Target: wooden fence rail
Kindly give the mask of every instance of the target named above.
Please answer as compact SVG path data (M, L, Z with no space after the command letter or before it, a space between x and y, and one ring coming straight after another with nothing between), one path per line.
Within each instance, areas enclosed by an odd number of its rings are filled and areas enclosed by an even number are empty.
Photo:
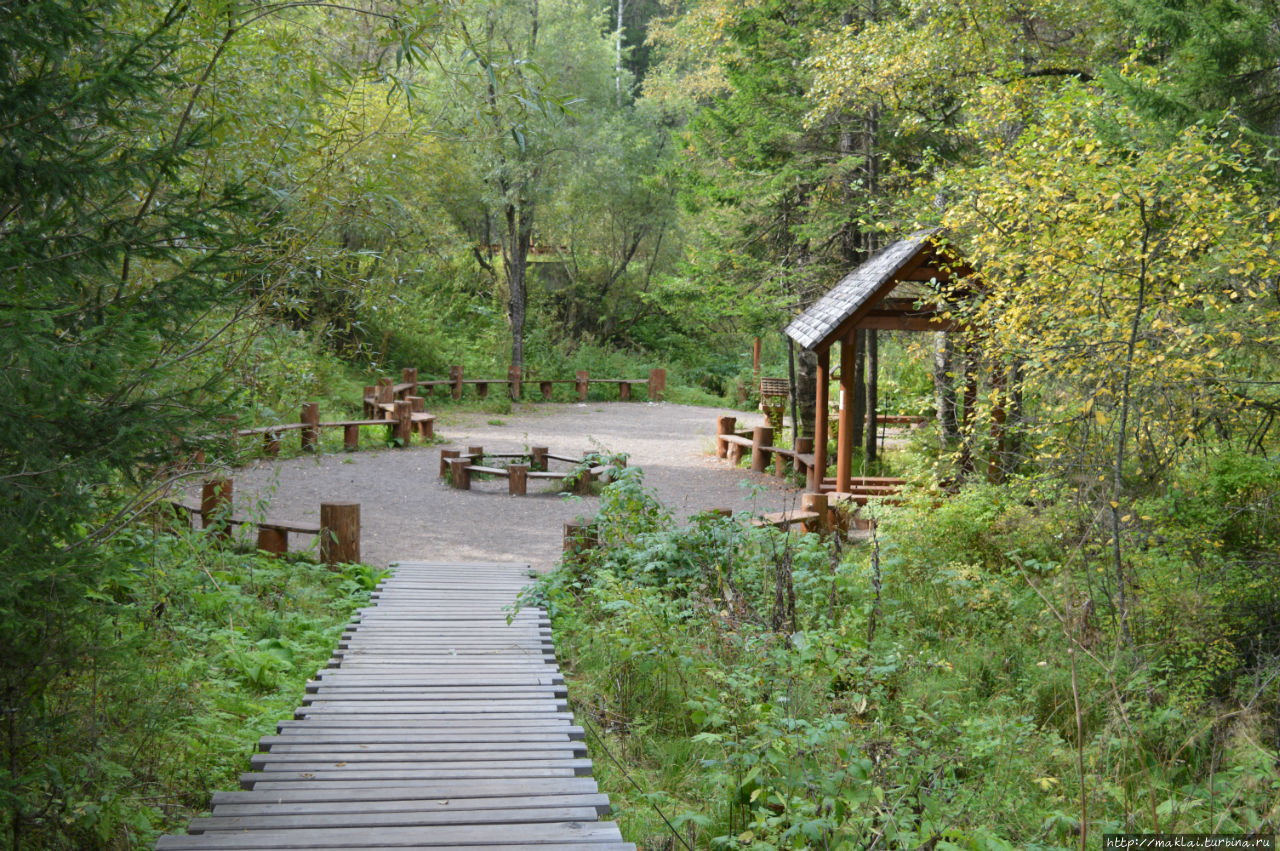
M436 388L447 387L454 401L461 400L465 385L472 385L477 398L486 399L490 385L506 385L512 401L522 399L523 385L536 383L544 401L551 400L554 384L572 384L580 401L586 401L591 384L613 384L618 386L619 401L631 401L635 385L646 385L649 401L662 401L666 385L666 369L651 369L648 379L591 378L587 370L577 370L573 379L551 379L523 376L516 367L510 367L506 378L465 378L462 365L452 365L447 378L419 378L419 369L411 367L402 368L400 383L395 383L389 378L380 379L378 384L364 387L364 403L366 416L372 416L376 409L390 404L395 400L418 394L423 389L429 392Z

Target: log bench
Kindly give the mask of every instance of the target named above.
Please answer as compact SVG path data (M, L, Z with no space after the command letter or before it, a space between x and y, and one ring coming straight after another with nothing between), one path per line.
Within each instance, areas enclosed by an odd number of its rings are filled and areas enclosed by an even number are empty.
M583 459L552 453L545 447L531 447L530 453L497 453L487 452L477 445L466 450L441 449L439 472L441 477L449 476L453 488L470 491L472 474L476 474L507 478L509 495L527 495L528 480L565 480L573 471L549 471L546 462L553 460L579 465ZM576 492L585 495L590 493L591 483L601 478L610 467L607 465L597 465L587 469L587 475L579 479ZM487 466L483 463L486 459L508 459L521 461L503 467Z
M801 525L806 532L818 531L822 517L818 511L804 510L793 510L767 513L751 521L750 525L757 528L768 527L787 529L794 525Z
M257 526L257 549L275 555L282 555L288 553L288 534L319 535L322 530L321 524L313 522L275 519L270 518L261 520L231 516L223 518L217 517L214 511L205 511L200 502L180 499L173 499L171 504L176 512L190 523L196 517L201 517L201 528L209 529L221 524L228 527L243 526Z

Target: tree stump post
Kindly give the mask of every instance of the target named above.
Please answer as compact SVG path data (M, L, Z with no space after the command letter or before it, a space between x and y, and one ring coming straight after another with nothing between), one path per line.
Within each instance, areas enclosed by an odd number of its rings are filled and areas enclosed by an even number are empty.
M801 510L816 512L820 517L806 525L806 531L816 532L820 534L825 534L831 530L828 495L821 493L802 493L801 498Z
M521 368L513 364L508 368L508 377L509 393L511 401L520 401L522 393L522 375Z
M722 416L717 418L717 428L716 451L717 457L723 459L727 457L728 453L729 443L721 438L725 435L733 434L736 428L736 417L732 416Z
M622 380L619 384L619 401L631 401L631 386L630 382L626 380Z
M418 369L414 367L406 367L402 369L402 383L410 385L404 392L406 398L411 395L417 395L418 387Z
M450 449L442 449L440 453L439 472L439 476L443 479L450 471L449 461L456 459L460 456L460 450Z
M258 550L274 555L282 555L288 553L288 533L284 529L266 525L259 525L256 546Z
M551 381L540 381L539 386L543 401L551 401L553 389Z
M350 452L359 451L359 437L360 427L353 425L344 425L343 432L344 450Z
M549 451L549 447L535 446L531 448L531 469L545 472L547 469L547 455Z
M320 510L320 549L322 561L328 565L360 562L360 504L348 502L321 503Z
M756 426L752 431L751 468L753 472L764 473L770 460L772 453L766 450L764 447L772 445L773 428L769 426Z
M277 457L281 448L281 438L279 432L272 432L268 431L263 433L263 453L268 457Z
M564 560L571 563L577 563L581 562L586 551L598 547L598 532L594 523L574 522L564 524L563 548Z
M462 458L451 458L449 462L452 486L456 489L466 490L470 490L470 472L467 466L472 462L468 459Z
M230 516L234 482L230 479L220 477L206 480L202 484L200 515L203 529L209 530L215 539L225 541L230 537Z
M648 385L648 396L650 401L657 402L662 401L665 392L666 370L661 368L651 369Z
M471 456L469 463L482 466L484 457L483 446L469 446L467 449L467 454Z
M373 418L382 419L389 419L391 415L385 406L391 405L395 401L394 388L390 378L380 378L375 389L375 405Z
M527 491L527 474L529 470L529 465L525 464L512 464L507 467L508 474L509 490L509 495L526 495Z
M575 385L578 396L579 402L586 402L589 388L589 374L587 370L576 370L576 376Z
M463 385L463 367L460 365L452 365L449 369L449 376L452 383L451 387L452 397L455 401L461 400Z
M433 435L433 422L425 419L411 425L411 430L419 435L424 439L430 439ZM416 414L425 413L425 397L415 395L406 397L406 401L409 402L411 414Z
M301 447L303 451L317 452L319 437L319 405L315 402L309 402L302 405L301 421L304 426L301 431Z
M412 441L412 430L411 403L404 400L396 400L394 404L394 409L393 413L395 421L394 435L399 448L408 448Z
M488 382L480 381L475 384L475 388L478 399L483 399L487 398L488 386Z

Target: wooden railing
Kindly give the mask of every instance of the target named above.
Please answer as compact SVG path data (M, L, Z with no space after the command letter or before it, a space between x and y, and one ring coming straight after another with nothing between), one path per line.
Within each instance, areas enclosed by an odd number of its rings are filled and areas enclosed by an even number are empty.
M573 384L579 401L586 401L591 384L612 384L618 387L620 401L631 401L635 385L646 385L648 400L661 401L666 387L666 369L652 369L648 378L627 379L619 378L592 378L587 370L576 370L574 378L554 379L524 376L516 367L509 368L507 378L465 378L462 365L454 365L449 368L449 378L420 378L418 368L407 367L402 370L400 383L395 383L389 378L381 378L376 385L364 387L364 403L366 416L373 416L375 410L388 406L396 400L416 396L422 391L430 392L436 388L447 388L454 401L460 400L467 385L472 387L477 398L483 399L487 397L490 385L501 385L507 387L512 400L521 400L524 384L537 384L544 402L551 400L555 384Z

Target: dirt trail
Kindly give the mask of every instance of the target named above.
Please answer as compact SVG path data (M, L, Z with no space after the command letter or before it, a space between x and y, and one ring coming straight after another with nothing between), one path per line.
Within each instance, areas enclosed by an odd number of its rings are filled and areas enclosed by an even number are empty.
M469 492L454 490L438 477L440 449L480 445L493 452L521 451L532 445L546 445L554 452L576 456L595 447L630 454L630 464L644 469L645 481L682 518L712 508L775 511L796 506L799 491L743 469L733 470L713 456L715 421L719 414L734 413L742 423L760 424L762 415L670 404L589 402L584 404L524 404L505 415L449 415L436 425L446 444L402 450L381 449L256 463L234 473L237 510L269 500L271 517L317 521L320 501L349 501L361 503L362 560L381 566L399 560L518 561L531 563L538 570L550 570L560 553L564 523L595 512L598 500L541 493L531 484L529 497L508 497L506 480L477 482ZM291 548L311 542L295 536Z

